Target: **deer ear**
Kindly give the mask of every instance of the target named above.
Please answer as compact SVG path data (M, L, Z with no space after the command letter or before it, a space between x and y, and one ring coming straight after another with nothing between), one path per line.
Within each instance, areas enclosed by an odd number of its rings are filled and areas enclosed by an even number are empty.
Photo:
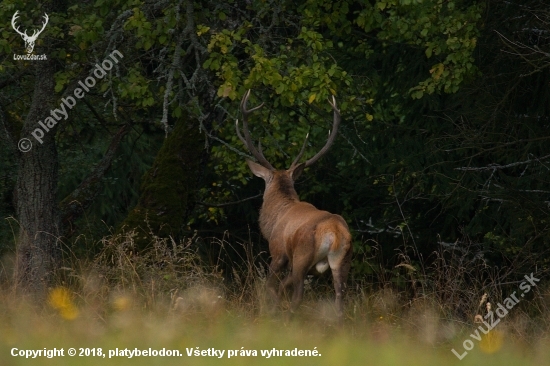
M249 167L254 175L263 179L267 182L268 180L272 174L272 172L268 169L263 166L248 159L246 159L246 161Z
M295 181L297 180L300 175L301 175L305 168L305 163L301 163L293 168L290 172L292 180Z

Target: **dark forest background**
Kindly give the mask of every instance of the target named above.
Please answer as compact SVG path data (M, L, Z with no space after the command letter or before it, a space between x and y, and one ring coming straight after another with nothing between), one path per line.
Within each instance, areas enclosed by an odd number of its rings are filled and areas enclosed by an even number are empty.
M513 281L548 265L550 244L550 149L550 12L546 0L475 1L427 0L299 1L64 1L43 2L3 1L0 8L0 253L14 259L15 282L40 291L66 257L89 258L103 250L101 238L135 230L134 251L146 250L156 238L191 239L204 260L220 265L228 275L247 257L262 263L267 259L267 243L261 239L257 221L264 181L252 176L245 163L246 151L235 133L235 120L239 118L239 102L245 91L252 88L251 105L266 104L250 118L253 139L261 141L267 159L278 168L288 168L309 132L306 154L309 158L325 143L332 120L328 97L335 94L343 117L336 142L324 158L303 174L295 186L302 200L343 216L352 230L354 245L353 277L358 278L384 277L398 283L411 271L429 272L440 254L451 261L453 256L490 267L501 282ZM43 144L36 143L29 134L104 60L116 49L124 56L45 136ZM31 34L49 15L49 23L37 39L34 54L47 54L47 61L14 60L14 54L25 54L24 43L10 23L18 10L17 26ZM34 142L30 152L20 152L17 142L27 136Z

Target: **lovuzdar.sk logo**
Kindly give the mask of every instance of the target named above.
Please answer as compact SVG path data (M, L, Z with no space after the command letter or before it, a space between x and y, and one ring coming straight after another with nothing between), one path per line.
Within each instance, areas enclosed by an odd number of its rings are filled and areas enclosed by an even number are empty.
M16 21L19 16L18 15L19 11L16 11L13 16L11 23L14 30L21 36L25 43L26 55L18 55L14 54L14 60L45 60L47 59L46 55L32 55L34 49L35 43L39 35L43 32L45 28L48 23L49 19L48 15L44 12L44 21L40 30L33 30L32 35L28 35L26 30L23 32L19 30L19 26L16 25Z

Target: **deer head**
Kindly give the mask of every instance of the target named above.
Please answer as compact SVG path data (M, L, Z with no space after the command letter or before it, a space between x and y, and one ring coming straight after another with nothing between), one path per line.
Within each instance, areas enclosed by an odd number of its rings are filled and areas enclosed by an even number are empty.
M39 31L35 30L31 36L27 35L27 31L23 32L19 31L19 27L16 24L16 20L18 17L18 11L16 11L12 18L11 24L13 28L23 39L25 43L26 53L32 53L35 45L35 42L37 38L45 28L47 24L49 19L47 14L45 12L44 18L44 22L42 27Z

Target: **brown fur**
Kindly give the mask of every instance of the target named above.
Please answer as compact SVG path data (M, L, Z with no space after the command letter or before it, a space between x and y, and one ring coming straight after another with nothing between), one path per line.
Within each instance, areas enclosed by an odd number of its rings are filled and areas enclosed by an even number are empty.
M309 271L317 272L315 267L317 263L326 261L332 272L336 294L336 307L339 319L342 320L343 314L342 293L350 266L352 249L351 244L351 237L347 224L341 216L317 209L311 204L300 201L294 187L294 181L304 168L304 163L287 170L271 170L253 162L247 161L254 174L266 180L266 188L264 194L264 200L260 213L260 228L264 237L268 240L271 257L270 271L267 281L267 289L274 301L278 303L282 294L289 287L293 286L293 294L291 304L292 313L298 308L303 296L304 278ZM290 274L278 284L283 270L290 267Z

